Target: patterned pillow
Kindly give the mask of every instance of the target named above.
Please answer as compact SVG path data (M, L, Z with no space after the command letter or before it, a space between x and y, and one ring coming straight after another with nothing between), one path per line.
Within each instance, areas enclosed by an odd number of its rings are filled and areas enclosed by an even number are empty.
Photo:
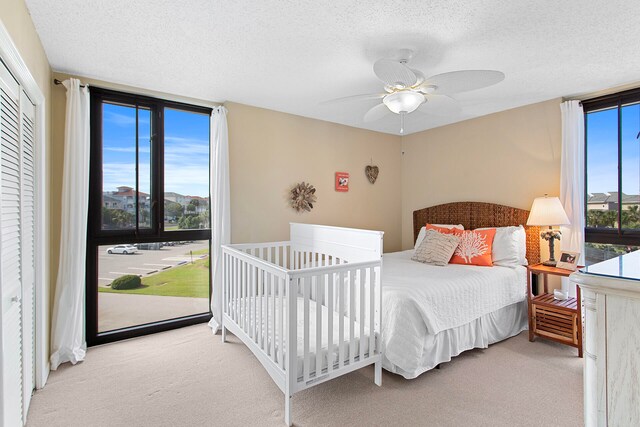
M496 233L496 228L490 228L481 230L467 230L463 231L455 230L453 232L459 239L459 243L452 258L449 263L456 264L486 266L492 266L492 250L493 240Z
M427 230L424 239L420 245L415 251L412 260L428 264L442 266L447 265L458 245L460 238L452 234L444 234L434 230Z

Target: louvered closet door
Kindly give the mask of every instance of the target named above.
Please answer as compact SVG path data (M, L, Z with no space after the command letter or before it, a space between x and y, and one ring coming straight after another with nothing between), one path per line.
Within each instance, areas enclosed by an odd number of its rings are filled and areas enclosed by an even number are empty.
M23 390L22 345L22 316L21 233L21 174L20 125L20 90L17 83L2 64L0 64L0 134L1 138L0 165L0 225L1 229L0 248L0 285L2 289L2 352L3 420L5 426L13 426L22 425L23 417Z
M34 142L35 108L25 93L21 92L20 110L21 114L21 235L22 309L22 336L23 350L22 354L23 374L23 414L26 414L30 403L32 392L35 387L35 255L34 247L35 227L35 217Z

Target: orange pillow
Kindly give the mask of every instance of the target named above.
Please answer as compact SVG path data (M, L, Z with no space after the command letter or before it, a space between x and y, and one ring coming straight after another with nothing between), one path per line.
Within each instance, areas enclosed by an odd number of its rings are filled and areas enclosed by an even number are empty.
M463 231L456 228L452 228L442 227L435 225L427 223L425 226L426 230L434 230L439 232L443 234L454 234L454 230L461 231Z
M459 243L449 263L456 264L486 266L493 266L492 257L492 246L494 237L496 232L495 228L481 230L452 230L453 234L460 238Z

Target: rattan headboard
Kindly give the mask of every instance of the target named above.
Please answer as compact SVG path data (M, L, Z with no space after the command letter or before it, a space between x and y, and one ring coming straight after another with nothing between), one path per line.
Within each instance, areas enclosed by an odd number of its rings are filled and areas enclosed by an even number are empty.
M527 259L530 266L540 262L540 246L539 227L525 225L530 211L525 210L491 203L475 202L455 202L424 208L413 212L414 242L421 228L427 223L444 224L462 224L466 230L484 227L501 227L515 225L524 225L527 237Z

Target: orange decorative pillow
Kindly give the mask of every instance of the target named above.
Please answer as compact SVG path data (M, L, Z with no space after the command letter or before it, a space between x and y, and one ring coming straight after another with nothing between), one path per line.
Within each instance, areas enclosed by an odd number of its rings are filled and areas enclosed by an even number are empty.
M493 266L492 259L492 246L494 237L496 232L495 228L480 230L452 230L453 234L460 238L459 243L449 263L456 264L486 266Z
M444 227L432 224L427 223L425 226L426 230L434 230L439 232L443 234L454 234L454 230L461 231L463 231L453 226L451 227L453 228Z

